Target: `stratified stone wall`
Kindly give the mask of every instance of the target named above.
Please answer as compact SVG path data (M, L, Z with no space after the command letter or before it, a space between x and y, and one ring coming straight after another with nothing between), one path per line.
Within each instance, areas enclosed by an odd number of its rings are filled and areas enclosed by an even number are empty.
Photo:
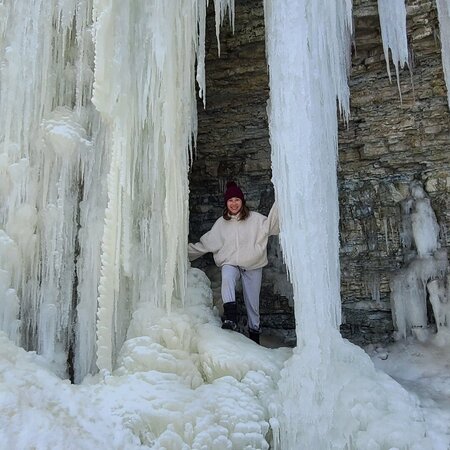
M388 78L382 45L376 0L355 0L354 5L355 36L350 84L351 94L351 116L348 126L341 124L339 138L339 173L341 260L341 285L344 319L342 330L347 337L361 343L390 337L392 330L389 279L404 263L405 252L401 238L402 222L401 202L409 195L409 184L414 180L422 181L442 229L441 237L443 245L449 246L449 238L446 231L450 224L450 117L441 60L438 22L435 1L407 0L407 28L411 65L400 73L401 101L394 68L391 62L392 83Z
M271 182L271 168L269 134L266 110L269 91L267 65L265 55L265 37L263 1L239 0L236 4L235 27L234 35L227 20L220 31L220 58L218 55L213 8L210 4L207 25L206 54L206 110L200 100L198 104L199 118L199 129L196 155L190 176L190 242L194 241L211 228L214 222L222 213L224 204L223 193L227 180L234 180L241 186L246 196L247 203L251 209L267 215L274 200L273 186ZM293 312L287 297L291 292L291 287L287 281L277 238L271 236L269 246L269 266L264 269L261 299L261 321L264 328L279 329L285 336L292 337L295 326ZM211 279L215 298L220 308L220 274L210 255L193 262L194 266L202 268ZM243 302L239 301L242 312L244 312Z
M450 224L450 118L440 54L439 31L435 1L407 0L408 10L407 26L411 58L410 70L406 69L400 72L401 102L393 67L391 84L388 79L382 46L376 0L354 0L354 17L355 33L351 79L351 116L348 124L341 123L339 135L339 168L341 261L343 316L342 334L355 342L360 343L390 339L392 332L389 279L404 263L404 251L400 237L401 225L401 203L408 195L408 185L413 180L421 180L429 196L442 230L443 245L450 246L446 231ZM207 24L206 91L207 105L205 110L199 101L199 129L197 151L190 176L191 241L195 241L209 229L222 212L224 187L227 180L234 179L243 187L250 207L267 215L273 200L269 138L266 110L268 95L268 79L265 56L263 0L238 0L236 4L235 34L226 22L220 31L221 55L218 57L212 4ZM269 265L264 271L261 308L263 325L292 338L294 326L293 312L289 300L291 292L276 237L271 240L269 247ZM204 257L192 264L204 269L211 278L216 298L220 299L220 275L211 257Z

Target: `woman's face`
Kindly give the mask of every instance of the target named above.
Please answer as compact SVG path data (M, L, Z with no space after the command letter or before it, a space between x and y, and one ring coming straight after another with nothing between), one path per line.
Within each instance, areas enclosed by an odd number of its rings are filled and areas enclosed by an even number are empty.
M239 213L241 211L242 207L242 200L237 197L233 197L228 200L227 201L227 208L230 215L235 215Z

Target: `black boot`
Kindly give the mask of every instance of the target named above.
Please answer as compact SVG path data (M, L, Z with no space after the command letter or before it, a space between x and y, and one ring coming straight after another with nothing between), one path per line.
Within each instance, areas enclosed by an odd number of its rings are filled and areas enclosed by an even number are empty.
M224 316L223 320L222 329L225 329L236 330L237 326L237 307L236 302L227 302L229 303L224 303Z
M253 341L259 345L260 343L260 333L261 332L250 329L249 330L249 338Z

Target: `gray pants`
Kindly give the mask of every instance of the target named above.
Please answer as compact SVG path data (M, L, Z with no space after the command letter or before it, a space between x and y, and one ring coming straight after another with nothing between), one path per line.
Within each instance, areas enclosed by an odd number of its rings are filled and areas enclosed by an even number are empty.
M236 301L235 291L237 280L241 277L244 298L248 319L248 325L250 330L258 331L260 326L259 299L262 277L262 268L249 270L243 269L237 266L229 265L224 265L222 268L222 281L221 290L223 303L234 302Z

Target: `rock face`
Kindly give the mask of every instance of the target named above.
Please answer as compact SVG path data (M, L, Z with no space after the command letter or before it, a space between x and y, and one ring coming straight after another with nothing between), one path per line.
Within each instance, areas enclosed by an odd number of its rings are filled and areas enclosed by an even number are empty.
M449 239L446 230L450 224L450 117L442 68L437 14L435 1L413 0L408 2L407 19L408 39L411 56L410 70L406 69L400 72L401 101L395 77L389 83L383 51L376 0L354 0L354 42L351 78L351 116L348 124L341 123L339 133L339 168L341 263L341 290L343 309L342 335L360 344L390 339L393 329L391 313L389 280L404 263L405 255L402 239L402 204L408 196L411 180L421 181L429 197L441 229L441 246L449 247ZM221 54L218 58L212 9L207 22L206 65L206 110L199 101L199 128L197 150L190 175L191 241L195 241L210 228L222 211L224 186L227 180L234 179L243 187L249 207L267 215L273 200L269 138L266 109L269 92L265 55L263 2L259 0L240 0L236 5L235 32L225 23L220 36ZM262 326L291 339L294 335L294 321L290 287L276 237L269 244L269 265L264 271L261 299ZM204 269L211 278L216 297L220 305L220 273L209 256L192 263Z
M402 242L402 204L410 195L408 187L413 180L419 180L424 186L441 227L441 244L448 248L449 242L446 230L450 223L450 117L441 62L438 22L435 1L407 1L407 28L410 53L410 68L400 72L401 101L395 77L389 84L381 41L378 13L375 1L354 1L355 44L350 82L351 94L351 116L348 126L342 124L339 136L339 167L341 266L341 288L344 317L343 333L359 342L371 341L389 337L393 330L391 313L389 281L399 268L405 264L407 243Z

